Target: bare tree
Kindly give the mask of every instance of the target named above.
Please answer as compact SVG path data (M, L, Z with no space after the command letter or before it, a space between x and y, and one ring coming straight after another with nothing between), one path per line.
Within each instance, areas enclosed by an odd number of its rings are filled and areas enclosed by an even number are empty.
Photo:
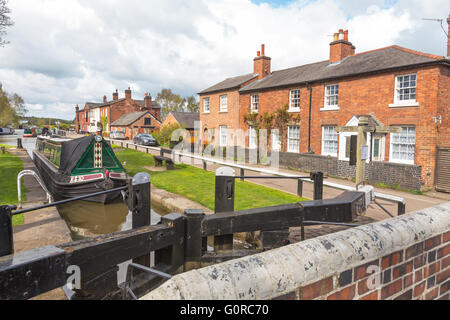
M10 43L5 40L4 40L3 36L6 35L6 28L11 26L14 24L13 22L9 16L10 10L7 6L8 0L0 0L0 46L3 46L8 43Z

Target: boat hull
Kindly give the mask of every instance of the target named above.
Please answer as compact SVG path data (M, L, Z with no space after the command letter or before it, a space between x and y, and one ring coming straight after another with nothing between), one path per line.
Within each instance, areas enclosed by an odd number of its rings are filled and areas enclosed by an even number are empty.
M106 180L96 180L88 182L70 183L70 178L59 173L55 167L39 154L34 151L33 154L33 161L41 178L45 184L48 190L56 200L62 200L82 196L107 190L108 189L118 188L126 185L126 179L111 179L111 182L107 188L101 186ZM117 200L121 194L120 191L113 192L84 199L84 201L88 201L106 204Z

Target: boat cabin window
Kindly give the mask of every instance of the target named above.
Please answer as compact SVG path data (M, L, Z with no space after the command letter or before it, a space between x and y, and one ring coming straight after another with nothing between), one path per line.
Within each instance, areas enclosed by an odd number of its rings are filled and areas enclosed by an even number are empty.
M36 146L39 153L40 153L58 168L59 168L60 164L61 150L61 145L52 143L48 141L46 141L38 140L37 142L37 146Z

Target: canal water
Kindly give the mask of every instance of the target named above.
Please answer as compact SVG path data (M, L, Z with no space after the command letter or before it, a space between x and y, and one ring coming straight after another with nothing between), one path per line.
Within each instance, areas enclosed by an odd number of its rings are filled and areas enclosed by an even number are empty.
M116 232L130 230L132 225L131 214L123 201L119 201L105 205L92 202L78 201L64 204L56 207L62 219L64 219L71 232L71 236L74 241ZM23 130L16 130L14 135L9 136L0 136L0 144L4 144L13 146L17 146L17 139L22 138L22 144L32 158L32 153L35 147L36 138L23 138ZM161 216L168 213L162 208L152 205L151 220L153 224L157 224L160 220Z

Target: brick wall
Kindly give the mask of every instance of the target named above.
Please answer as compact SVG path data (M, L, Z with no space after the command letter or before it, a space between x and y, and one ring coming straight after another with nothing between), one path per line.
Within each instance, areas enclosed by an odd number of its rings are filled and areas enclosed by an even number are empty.
M294 299L341 299L381 300L390 299L442 299L449 300L450 284L450 203L445 203L435 207L425 209L399 217L315 238L258 254L191 271L177 275L157 289L142 298L158 300L183 299L213 300Z
M384 125L388 126L397 125L411 125L416 126L415 164L422 167L421 174L421 179L427 187L432 187L434 180L434 170L436 154L436 144L449 142L450 130L448 126L449 76L448 68L434 66L417 69L413 69L361 77L354 77L340 80L312 84L311 141L311 150L316 154L322 154L322 126L328 125L337 126L344 126L355 115L373 115ZM259 94L259 113L272 112L289 102L289 93L291 89L300 89L300 112L294 113L300 115L300 153L308 153L309 119L309 106L310 96L308 88L304 85L298 86L278 88L257 92L250 92L241 94L240 103L240 129L249 130L243 121L244 116L250 109L250 95ZM399 75L417 73L417 101L420 107L409 107L393 108L388 106L394 103L395 76ZM333 111L320 110L324 107L324 87L329 84L339 84L339 110ZM445 120L439 129L432 118L432 117L440 113ZM385 144L385 160L389 160L390 135L387 134ZM287 137L282 137L284 145Z

